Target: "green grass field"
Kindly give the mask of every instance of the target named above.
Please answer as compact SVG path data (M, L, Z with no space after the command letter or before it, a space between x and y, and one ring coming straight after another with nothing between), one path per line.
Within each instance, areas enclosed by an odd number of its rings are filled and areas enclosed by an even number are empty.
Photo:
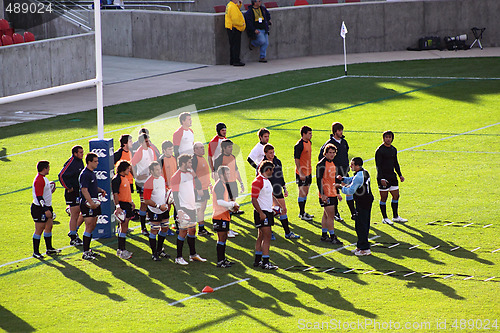
M319 205L316 185L311 187L306 209L316 216L313 222L298 220L297 187L290 183L287 203L292 230L303 237L297 241L286 240L279 221L274 228L277 239L271 243L271 260L280 266L280 270L267 272L252 267L256 233L248 195L241 200L246 214L233 218L232 226L240 235L228 241L227 256L239 263L229 269L216 269L215 237L198 237L197 251L209 261L180 267L169 260L152 262L147 240L136 228L128 240L127 249L135 253L130 262L116 258L117 238L95 240L92 245L104 256L93 262L81 260L81 248L64 248L62 254L54 258L18 260L31 257L33 222L29 213L31 186L37 160L48 159L51 163L50 180L55 180L73 145L80 144L88 149L88 139L96 134L95 110L6 127L0 133L0 147L5 153L0 160L0 236L0 330L28 332L37 330L46 332L155 331L182 332L205 331L293 332L305 329L372 331L434 332L446 330L464 332L497 331L500 324L499 267L500 244L498 240L500 183L500 81L490 78L500 78L500 58L483 58L401 62L351 65L349 75L404 76L409 78L350 77L318 83L343 74L343 66L289 72L179 93L173 95L105 108L105 137L117 140L122 133L135 134L143 124L150 129L153 142L159 146L179 126L175 115L184 110L193 112L193 127L196 140L207 142L214 136L216 122L226 122L229 137L238 145L240 166L245 178L247 193L254 174L245 159L257 140L257 130L266 126L271 132L271 142L283 163L286 182L294 181L293 146L300 137L300 127L307 124L313 128L313 163L322 144L329 138L331 122L342 121L350 148L350 157L362 156L365 166L375 180L374 151L382 142L381 133L388 128L395 132L394 146L399 150L399 160L406 181L401 184L400 215L410 221L391 226L382 224L378 206L379 194L375 194L370 237L381 236L372 241L373 256L357 258L350 251L353 247L326 254L336 247L319 242L322 209ZM68 218L64 212L63 190L59 188L54 194L55 221L53 242L57 248L68 247ZM346 245L356 242L354 222L348 219L348 208L343 201L339 206L346 223L336 223L336 234ZM170 305L200 292L205 285L224 288ZM175 237L166 240L167 253L175 254Z

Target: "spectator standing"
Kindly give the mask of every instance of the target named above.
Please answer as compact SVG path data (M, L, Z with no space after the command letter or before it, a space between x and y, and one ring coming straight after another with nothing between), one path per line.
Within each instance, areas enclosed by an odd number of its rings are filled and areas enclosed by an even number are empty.
M225 18L225 26L228 36L230 48L230 65L237 66L244 66L245 64L241 61L240 57L241 41L241 34L243 30L244 32L246 26L244 17L240 9L242 6L242 0L232 0L228 2L226 7Z
M252 6L250 6L244 15L246 24L246 31L250 40L249 45L250 51L255 47L260 47L260 53L259 62L263 63L267 63L266 54L267 48L269 44L269 26L272 25L270 13L265 7L261 5L261 0L251 0Z

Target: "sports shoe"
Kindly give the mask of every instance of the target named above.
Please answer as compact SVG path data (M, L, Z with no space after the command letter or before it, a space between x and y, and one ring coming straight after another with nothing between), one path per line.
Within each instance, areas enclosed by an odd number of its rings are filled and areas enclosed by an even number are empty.
M142 229L141 234L145 236L149 236L149 231L148 233L147 229Z
M33 253L32 256L37 259L42 259L45 257L40 253Z
M268 263L261 265L262 269L269 270L277 270L278 268L278 266L273 264L274 263L269 262Z
M158 253L154 253L153 255L152 253L152 260L155 261L161 261L162 259L159 255Z
M223 261L219 261L217 264L217 267L220 268L228 268L232 266L224 261L226 260L222 260Z
M403 218L399 216L396 217L392 219L393 222L397 222L401 223L408 222L408 220Z
M335 215L334 217L335 221L340 222L344 222L344 220L341 216L340 218L340 215Z
M120 250L119 249L120 253L119 255L117 251L118 258L119 256L122 259L130 259L132 257L133 253L126 250Z
M190 255L189 257L189 261L194 261L204 262L208 261L197 254L193 254L195 255Z
M71 240L70 243L71 246L83 246L83 241L77 236L76 238Z
M339 240L335 234L331 234L333 235L330 235L331 241L332 244L339 245L343 245L343 242Z
M371 250L369 249L365 250L355 249L353 253L357 256L364 256L371 255Z
M299 214L299 216L298 217L303 220L308 221L309 221L313 220L312 216L311 218L309 214L305 213L306 214Z
M229 230L227 235L228 235L229 238L234 238L236 237L236 233L234 231L230 230Z
M235 262L230 261L226 259L223 260L226 264L231 266L235 264Z
M88 252L90 252L95 258L96 256L96 258L101 256L101 254L97 252L95 252L91 249L90 248Z
M331 240L329 236L321 236L320 241L325 242L331 242Z
M47 249L46 252L47 255L51 255L60 253L61 251L60 249L50 248L51 249Z
M205 229L201 229L203 230L199 230L198 235L203 236L209 236L213 235L212 233Z
M393 222L388 218L383 218L382 223L385 224L393 225Z
M353 214L351 214L351 220L355 220L357 216L357 213Z
M276 238L274 234L274 232L272 232L271 238L271 242L272 241L276 240Z
M289 232L291 233L285 235L285 238L288 239L298 239L302 236L298 235L297 235L292 232Z
M188 265L188 262L185 261L183 257L177 257L179 258L175 258L175 263L177 264L184 265Z
M90 251L84 251L82 255L82 259L87 260L95 260L96 258L97 257L93 255L95 254Z
M175 232L170 229L168 229L167 232L167 236L174 236L177 234Z
M262 267L263 263L262 261L257 262L259 263L254 262L253 265L253 267Z
M165 249L162 249L162 250L159 254L160 257L165 258L170 258L172 257L163 250Z

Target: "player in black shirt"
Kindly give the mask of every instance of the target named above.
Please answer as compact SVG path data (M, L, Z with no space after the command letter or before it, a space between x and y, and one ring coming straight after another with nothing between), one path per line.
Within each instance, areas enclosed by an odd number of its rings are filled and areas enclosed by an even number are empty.
M397 149L392 144L394 137L394 133L391 131L387 131L383 133L383 144L380 145L376 151L375 156L375 161L377 169L377 179L380 195L380 208L383 218L382 222L391 225L395 222L407 222L407 220L399 216L398 212L399 190L397 174L402 182L405 180L401 172L397 157ZM388 217L386 211L386 203L388 196L388 192L390 192L392 196L391 206L393 211L393 217L392 222Z

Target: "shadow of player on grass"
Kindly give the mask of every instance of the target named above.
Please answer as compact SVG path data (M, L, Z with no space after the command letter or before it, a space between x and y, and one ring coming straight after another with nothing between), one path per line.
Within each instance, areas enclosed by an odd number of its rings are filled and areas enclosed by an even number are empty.
M34 332L37 330L27 322L22 319L1 305L0 306L0 329L1 329L7 332Z

